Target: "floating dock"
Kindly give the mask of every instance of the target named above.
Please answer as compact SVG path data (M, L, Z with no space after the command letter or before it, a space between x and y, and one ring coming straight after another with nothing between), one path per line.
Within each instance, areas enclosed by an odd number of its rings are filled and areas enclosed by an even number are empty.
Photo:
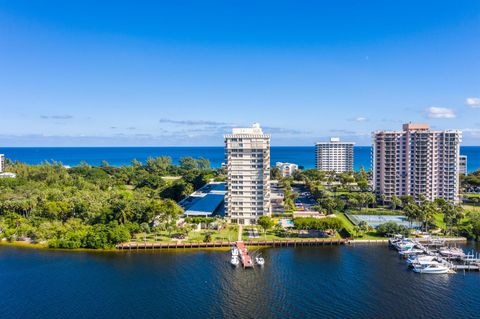
M255 265L254 264L251 257L248 253L248 251L243 241L239 241L235 243L240 255L240 259L244 268L251 268Z

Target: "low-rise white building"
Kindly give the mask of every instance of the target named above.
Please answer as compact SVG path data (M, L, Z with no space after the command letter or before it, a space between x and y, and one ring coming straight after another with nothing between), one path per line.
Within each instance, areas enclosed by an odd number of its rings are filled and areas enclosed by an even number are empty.
M5 172L4 173L0 173L0 178L16 178L16 174L15 173Z
M298 165L296 164L280 162L276 162L276 167L280 170L283 177L290 177L297 169L298 171Z

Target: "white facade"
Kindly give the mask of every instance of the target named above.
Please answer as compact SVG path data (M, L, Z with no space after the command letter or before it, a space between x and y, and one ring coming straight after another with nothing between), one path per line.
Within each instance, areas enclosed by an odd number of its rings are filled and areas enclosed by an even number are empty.
M388 201L394 196L411 195L418 201L423 196L432 201L438 198L453 201L459 201L459 156L461 137L461 132L456 130L432 131L427 124L405 124L402 131L381 131L373 133L373 152L372 157L374 184L377 195L385 195Z
M341 142L339 138L331 138L329 142L322 142L316 143L316 169L323 171L334 171L338 173L345 172L353 171L353 164L354 160L353 157L353 152L354 142Z
M225 203L226 215L231 222L247 225L251 224L255 224L258 218L263 215L271 216L270 164L270 136L263 134L262 130L258 124L254 124L251 128L234 128L231 134L225 135L225 151L228 176L227 181L227 193L225 197Z
M278 162L276 162L276 167L280 170L283 177L290 177L297 169L298 171L298 166L297 164Z
M2 173L4 171L5 167L5 158L4 154L0 154L0 173Z
M468 163L466 155L460 155L459 162L459 173L463 175L467 175L468 171L467 163Z

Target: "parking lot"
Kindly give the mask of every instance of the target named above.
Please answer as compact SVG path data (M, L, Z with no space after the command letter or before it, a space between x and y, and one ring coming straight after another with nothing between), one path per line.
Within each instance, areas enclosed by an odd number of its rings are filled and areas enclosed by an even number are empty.
M317 204L315 200L311 194L305 187L301 186L293 186L291 191L298 193L298 197L295 201L295 205L298 209L308 211L313 211L312 206L318 205Z

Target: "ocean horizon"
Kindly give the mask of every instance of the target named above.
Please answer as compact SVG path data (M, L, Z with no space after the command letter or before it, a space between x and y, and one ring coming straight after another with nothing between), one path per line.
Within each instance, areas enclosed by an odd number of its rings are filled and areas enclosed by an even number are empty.
M70 166L76 166L84 162L94 166L102 164L103 160L114 166L130 165L134 159L144 163L149 157L170 156L174 164L178 164L181 157L190 156L196 158L202 157L208 159L213 168L219 168L224 161L224 146L186 146L144 147L136 146L128 147L106 146L99 146L91 147L82 146L78 147L6 147L0 148L0 153L11 160L33 165L39 164L46 161L51 162L55 161ZM273 167L276 162L288 162L297 164L307 169L315 166L315 146L271 146L271 163ZM358 170L362 168L371 169L371 146L354 146L354 169ZM460 153L468 158L467 166L468 172L472 172L480 168L480 146L461 146Z

